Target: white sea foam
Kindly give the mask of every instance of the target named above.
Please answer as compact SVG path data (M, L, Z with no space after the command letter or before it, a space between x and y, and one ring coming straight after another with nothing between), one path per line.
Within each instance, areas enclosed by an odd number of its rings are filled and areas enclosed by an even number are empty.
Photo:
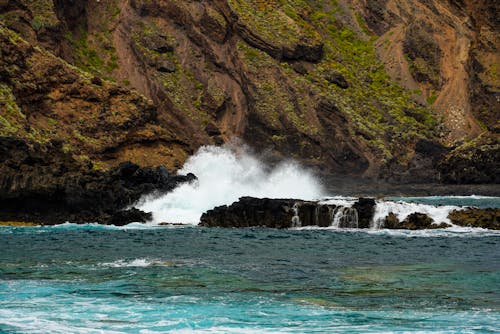
M321 185L311 173L305 170L292 161L285 162L271 169L267 168L263 162L249 152L246 148L230 146L219 147L205 146L189 159L178 174L194 173L199 179L193 183L181 185L173 191L158 198L147 197L142 200L138 208L147 212L153 212L153 220L156 224L161 222L197 224L202 213L217 206L231 204L243 196L275 198L292 198L308 200L317 199L323 196L323 190Z
M434 223L446 223L451 224L451 222L448 218L449 213L453 210L459 210L462 208L455 206L437 206L398 201L399 202L385 201L377 201L376 204L375 214L373 220L373 225L372 227L376 229L380 227L382 220L391 212L395 214L401 222L411 214L416 212L426 214L434 220Z
M140 259L128 260L116 260L118 261L100 263L99 266L108 267L118 268L125 267L137 267L160 266L173 266L177 264L170 261L165 261L152 259L138 258Z

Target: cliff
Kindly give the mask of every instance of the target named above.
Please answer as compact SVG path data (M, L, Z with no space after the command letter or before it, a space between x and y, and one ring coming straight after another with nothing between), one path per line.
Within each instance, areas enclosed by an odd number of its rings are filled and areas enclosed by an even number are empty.
M498 67L499 5L494 1L381 0L267 1L218 0L208 1L136 0L83 1L59 0L0 0L0 84L1 102L0 135L16 137L39 143L55 140L63 142L62 149L79 161L90 161L96 169L107 169L129 160L142 165L165 165L175 170L201 145L223 143L236 136L260 151L266 151L271 161L292 157L325 173L381 178L395 181L498 182L500 154L498 112Z

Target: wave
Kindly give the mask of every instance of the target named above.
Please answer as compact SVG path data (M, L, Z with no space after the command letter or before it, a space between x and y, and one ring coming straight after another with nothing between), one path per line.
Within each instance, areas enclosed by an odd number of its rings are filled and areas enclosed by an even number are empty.
M190 158L179 172L181 174L193 173L198 177L198 181L188 184L183 184L171 192L159 197L149 196L142 199L137 207L144 211L153 213L153 221L156 225L161 222L191 224L198 224L202 213L217 206L231 204L243 196L275 198L293 198L307 200L317 199L324 196L323 187L313 174L300 167L296 162L288 161L280 164L273 168L269 168L245 147L228 145L223 147L206 146L199 149L197 153Z

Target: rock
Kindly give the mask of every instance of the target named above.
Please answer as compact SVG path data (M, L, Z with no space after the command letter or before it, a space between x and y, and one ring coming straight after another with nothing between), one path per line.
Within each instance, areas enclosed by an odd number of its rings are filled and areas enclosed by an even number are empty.
M500 208L491 208L483 209L473 208L469 208L465 210L455 210L451 212L448 217L452 222L452 223L460 226L469 227L475 227L492 229L496 230L500 230Z
M102 86L103 84L103 83L102 79L96 76L95 76L91 79L91 83L98 86Z
M348 83L343 75L337 72L333 71L328 71L330 72L325 73L325 79L329 82L336 85L341 88L344 89L350 88Z
M397 216L393 213L391 212L385 217L382 228L393 229L399 229L401 225L399 220Z
M205 132L211 137L217 136L221 135L220 129L212 122L209 122L205 128Z
M357 210L358 216L358 228L369 228L373 219L375 211L376 201L372 198L360 198L352 207L352 208Z
M45 224L56 224L68 221L80 223L97 221L106 224L124 224L134 221L147 221L151 215L135 209L123 210L137 201L142 195L155 192L161 193L170 191L182 182L190 182L196 178L193 174L182 176L171 175L165 167L149 168L126 162L108 171L93 170L91 165L77 161L62 151L60 143L41 145L10 137L0 137L0 161L4 162L0 167L0 220L32 221Z
M161 57L157 59L155 65L156 69L160 72L171 73L175 72L177 68L175 63L171 60L167 58Z
M123 226L135 222L145 223L146 222L152 220L152 213L147 213L136 208L131 208L133 209L123 210L119 211L113 214L109 222L109 224L117 226Z
M412 213L402 222L401 227L404 229L415 230L432 228L433 219L427 215L422 213Z
M150 50L154 51L161 54L174 51L174 49L173 45L169 42L167 37L162 35L152 34L151 35L147 35L142 38L142 42L144 46Z
M200 226L213 227L257 227L286 228L302 226L314 226L327 227L331 225L332 219L332 212L336 206L319 204L318 202L297 200L293 199L262 199L250 197L242 197L236 202L228 206L220 206L208 211L202 215L200 222ZM292 220L297 213L300 223L293 223Z
M224 43L227 33L227 23L225 19L219 12L215 10L210 8L206 8L201 18L200 23L200 27L203 33L208 35L211 39L220 44Z
M201 217L200 222L200 226L211 227L261 227L288 228L292 227L292 218L294 215L293 205L295 204L295 200L277 199L261 199L249 197L241 197L239 201L234 203L229 206L220 206L206 212Z
M470 184L479 184L483 183L500 184L500 134L485 134L469 142L464 143L450 152L442 159L438 162L438 168L442 175L443 182L447 183Z
M419 213L413 213L408 216L403 222L400 222L396 215L391 212L385 217L382 228L393 229L407 229L411 230L430 229L448 228L450 225L446 223L434 224L433 219L425 214Z

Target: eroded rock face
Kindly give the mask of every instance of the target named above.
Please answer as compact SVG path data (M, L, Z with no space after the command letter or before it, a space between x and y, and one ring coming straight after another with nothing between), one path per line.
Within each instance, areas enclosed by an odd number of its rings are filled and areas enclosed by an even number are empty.
M136 209L124 210L138 200L142 195L155 192L167 192L173 189L180 183L195 180L195 175L179 176L171 175L164 167L144 168L130 162L124 162L117 167L105 172L94 169L92 164L82 164L61 151L61 142L53 142L49 144L29 146L25 141L14 138L0 137L0 160L4 162L0 167L0 220L15 220L32 221L45 224L58 224L68 221L76 223L95 222L107 224L123 225L132 222L143 222L151 218L151 215Z
M496 184L500 183L500 142L497 136L493 135L482 135L470 143L462 145L445 155L443 159L439 162L439 169L442 174L443 182L464 184L471 183L491 183Z

